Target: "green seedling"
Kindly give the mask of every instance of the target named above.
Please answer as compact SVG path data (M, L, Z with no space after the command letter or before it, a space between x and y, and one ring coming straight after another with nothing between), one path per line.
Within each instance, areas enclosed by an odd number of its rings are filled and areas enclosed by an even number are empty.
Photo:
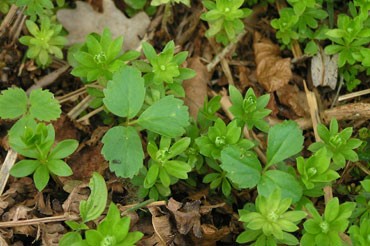
M246 125L249 130L252 130L254 126L261 131L268 132L269 127L268 123L263 119L270 114L271 110L265 108L269 101L270 95L266 94L257 98L252 88L248 89L248 90L244 97L241 94L233 85L229 87L230 98L232 105L229 110L234 116L241 126Z
M202 2L208 11L206 13L202 14L201 19L207 21L209 25L209 28L206 33L206 37L211 37L215 36L217 42L227 45L230 42L234 42L239 34L244 30L244 24L242 19L250 15L253 12L247 8L241 8L245 0L236 0L232 1L226 0L216 0L216 2L207 0Z
M355 203L351 202L346 202L342 204L339 204L339 199L335 197L330 200L326 205L324 213L322 217L317 211L314 206L310 203L306 204L306 208L312 218L305 221L303 225L305 230L300 242L302 246L311 245L342 245L342 240L339 233L344 233L349 224L348 218L350 217L356 205Z
M184 98L185 94L181 84L184 80L189 79L195 76L195 72L191 69L181 67L181 64L187 59L188 52L184 51L174 55L175 45L173 41L169 41L165 46L161 53L157 54L155 50L149 43L145 42L143 44L143 51L145 56L148 60L150 64L149 69L144 77L147 85L152 85L152 87L160 92L162 97L163 96L167 86L170 91L171 89L175 94ZM165 88L164 82L166 86Z
M131 178L136 175L143 166L143 162L144 154L140 137L137 130L132 126L137 126L148 131L167 137L172 138L178 137L185 133L185 129L189 124L189 113L182 100L169 96L164 97L144 109L144 101L146 90L144 80L139 70L133 67L125 66L115 73L112 80L108 81L106 90L104 88L104 104L109 111L115 115L124 119L122 125L111 128L105 135L102 140L104 146L101 152L110 163L110 170L115 172L117 176Z
M10 0L4 0L0 2L0 13L6 14L6 12L7 14L9 10L12 3L12 1Z
M24 177L33 174L33 178L37 189L41 191L45 188L51 175L64 176L68 176L72 175L72 169L62 160L72 154L78 148L78 141L70 139L61 141L54 148L53 146L55 139L55 133L52 125L46 125L43 123L37 123L33 120L28 120L25 118L19 121L16 128L12 128L9 134L9 142L11 147L18 153L28 158L33 158L19 161L10 171L10 174L15 177ZM18 132L22 130L21 126L23 120L28 121L24 124L23 132Z
M39 26L34 22L30 20L26 20L26 25L28 30L32 36L24 36L19 39L20 43L21 43L29 47L28 48L26 55L29 58L35 60L37 65L43 68L47 67L52 61L52 55L62 60L63 56L62 49L67 42L67 39L61 35L62 27L61 25L51 23L49 18L45 17L41 17L41 25Z
M357 225L352 225L349 229L348 231L353 244L354 245L362 246L366 246L370 244L370 236L369 238L370 232L370 220L367 218L362 220L359 226Z
M239 210L240 217L240 221L244 222L245 231L238 236L237 241L239 243L249 243L254 242L250 245L258 246L283 244L288 245L297 245L300 241L290 232L294 232L299 229L297 224L308 215L302 211L288 211L291 204L292 200L288 198L281 198L281 193L279 189L276 189L270 196L266 197L259 195L256 199L255 203L256 207L256 212L251 212L247 210Z
M221 119L217 119L214 124L214 126L210 127L207 134L200 137L195 140L200 150L201 154L207 157L215 159L220 159L221 155L221 151L227 146L237 144L241 139L241 128L237 126L237 122L233 121L226 126L225 122Z
M325 148L329 156L333 161L333 169L337 170L345 166L346 160L354 162L358 160L358 156L354 149L358 148L362 143L362 141L351 137L353 131L352 127L345 128L343 131L339 132L339 128L338 123L336 119L332 119L330 125L329 130L325 125L321 124L318 125L317 130L322 142L317 142L310 145L309 150L316 153L319 149Z
M37 16L44 16L49 11L53 9L54 7L53 2L50 0L15 0L14 3L19 7L26 7L25 14L31 17L32 20L36 20Z
M107 215L98 225L96 229L91 229L85 224L86 222L96 220L105 210L108 194L104 178L99 173L94 173L90 181L89 185L91 192L88 200L80 202L80 216L83 222L79 223L74 221L67 221L66 223L73 231L65 234L61 239L59 243L60 246L79 245L84 246L107 245L122 245L133 246L144 236L141 232L129 232L130 226L130 217L125 217L121 218L119 210L115 204L111 203Z
M307 189L311 189L315 188L316 183L328 183L333 181L339 178L341 176L335 171L330 169L330 164L331 160L330 156L328 156L326 148L322 148L313 155L306 160L302 157L297 157L297 169L301 176L301 179Z
M109 29L105 29L101 35L93 34L88 35L85 42L79 49L75 50L72 49L72 56L74 60L73 69L71 73L73 75L82 78L87 84L97 80L104 88L107 82L107 81L112 79L114 73L124 66L126 62L137 58L140 54L135 51L122 52L123 37L113 39Z
M370 42L370 28L364 25L365 19L362 15L356 16L352 18L343 14L339 14L337 24L338 28L330 30L325 34L334 43L325 47L325 52L330 55L337 54L339 55L338 62L338 66L342 67L346 64L353 65L357 62L362 62L363 58L364 58L361 54L368 51L366 51L365 45Z

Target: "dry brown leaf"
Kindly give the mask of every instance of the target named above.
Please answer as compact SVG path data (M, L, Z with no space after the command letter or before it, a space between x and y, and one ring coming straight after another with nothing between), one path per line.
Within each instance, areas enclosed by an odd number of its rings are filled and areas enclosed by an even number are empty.
M104 28L109 28L115 38L120 36L124 36L124 50L135 49L139 46L140 41L139 37L144 35L149 24L150 20L146 13L142 12L139 13L130 19L125 16L114 4L113 0L103 0L103 13L99 13L93 10L92 6L85 2L77 1L76 4L77 5L76 9L63 9L58 11L57 14L58 21L68 30L69 34L67 37L69 45L84 42L87 35L93 32L101 34Z
M286 85L292 77L292 72L290 66L290 58L281 58L279 55L280 51L279 46L274 44L268 39L263 38L257 31L254 36L254 41L253 45L255 57L256 66L257 66L256 72L257 80L268 92L272 92Z
M191 229L196 237L201 238L202 236L200 220L201 215L200 214L200 206L201 202L199 201L187 202L184 206L182 203L178 202L171 198L168 202L167 208L172 212L175 218L176 225L179 233L184 235L188 234Z
M42 245L53 246L58 246L60 238L65 234L65 230L64 226L60 223L49 223L47 224L42 224L41 226L42 230L42 235L41 237L42 241Z
M230 230L229 228L225 226L220 229L219 229L214 226L210 224L203 224L201 227L203 233L203 237L201 239L197 238L194 238L194 245L205 246L213 246L217 245L217 242L229 234L230 234Z
M190 115L195 119L197 118L198 110L202 107L205 100L207 96L207 84L210 78L210 74L208 71L206 66L201 62L199 57L196 57L189 59L188 63L190 63L188 67L192 69L196 72L196 76L194 78L184 81L183 84L186 96L185 99L185 103L189 108Z
M276 91L279 98L280 103L292 109L297 116L304 117L309 117L310 115L306 94L304 92L299 90L299 88L295 85L289 85L289 84L281 88Z
M159 245L164 246L172 244L174 239L174 235L172 231L172 226L170 220L170 215L162 212L159 207L149 207L149 210L152 215L152 224L154 229L154 233L152 237L148 239L146 244L144 239L143 245L149 245L151 244L148 244L149 241L155 243L151 245Z

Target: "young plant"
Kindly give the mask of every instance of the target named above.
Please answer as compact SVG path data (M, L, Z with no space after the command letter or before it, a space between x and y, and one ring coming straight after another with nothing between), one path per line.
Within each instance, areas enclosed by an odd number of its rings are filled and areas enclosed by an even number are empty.
M269 94L263 95L257 98L252 88L249 88L243 99L241 93L233 86L229 87L230 98L232 105L229 110L233 114L235 118L240 124L242 126L246 125L249 130L251 130L255 127L260 130L264 132L268 132L269 127L268 123L263 119L270 114L271 110L265 108L269 102L270 96Z
M49 11L53 9L54 7L53 2L50 0L15 0L15 5L17 5L19 7L26 7L25 14L31 17L32 20L36 20L36 17L45 15L46 11Z
M175 183L179 179L188 179L188 173L192 170L191 166L187 163L176 158L183 153L189 147L190 143L190 138L182 138L171 145L172 140L170 138L162 137L160 141L159 149L154 141L149 141L147 148L148 153L151 158L149 162L149 166L148 171L145 178L143 187L146 189L150 189L159 181L168 191L170 185Z
M126 62L137 58L140 54L135 51L129 51L125 53L122 53L123 37L113 39L110 30L106 28L101 35L93 34L88 35L84 44L80 48L75 51L71 50L74 59L73 66L72 75L82 78L86 83L90 83L94 81L98 80L101 85L105 87L108 80L113 79L113 74L124 66Z
M339 204L339 199L335 197L330 200L326 205L324 214L321 217L320 215L312 204L310 202L305 206L312 218L305 221L303 225L305 230L300 242L302 246L311 245L342 245L342 240L339 234L344 232L348 226L349 222L348 219L351 215L356 205L355 203L351 202L346 202L342 204Z
M296 245L300 242L298 240L291 232L299 230L297 224L308 215L303 211L288 211L291 204L292 200L288 198L282 199L280 190L276 189L270 196L266 197L259 195L256 199L255 203L256 207L256 212L250 212L246 210L239 210L240 218L239 220L245 223L244 225L246 230L238 236L237 241L239 243L248 243L255 242L250 245L262 246L263 245L275 245L279 244Z
M80 201L80 215L83 222L79 223L74 221L67 221L66 223L73 231L66 234L62 237L59 243L60 246L79 245L93 246L98 245L122 245L133 246L144 236L141 232L129 232L130 226L130 217L125 217L121 218L119 210L115 204L111 203L107 215L98 225L96 229L90 229L85 223L89 221L96 220L105 210L108 194L104 178L99 173L94 173L90 181L89 185L91 192L87 201ZM84 231L84 237L80 234Z
M333 169L337 170L344 167L346 160L353 161L353 162L358 160L358 154L352 149L358 148L362 144L362 140L351 138L352 132L353 131L352 127L345 128L343 131L339 132L339 128L338 123L336 119L332 119L330 125L330 129L326 128L326 126L320 123L317 128L319 135L323 142L317 142L310 145L309 150L316 153L319 149L325 148L329 156L333 161Z
M111 113L124 119L122 125L114 127L107 131L102 140L104 144L102 151L103 156L110 162L110 170L115 172L117 176L121 177L130 178L138 174L143 165L144 154L140 137L137 129L144 130L158 134L164 137L173 138L178 137L185 133L185 129L189 124L189 113L182 100L174 98L173 96L165 96L151 105L143 109L146 90L144 80L139 70L133 67L125 66L115 73L112 80L108 82L107 87L104 91L104 104Z
M9 11L11 3L12 3L11 0L4 0L0 2L0 13L6 14Z
M145 42L142 44L143 50L145 56L148 60L150 64L149 70L144 77L148 85L153 84L154 88L160 91L163 96L165 88L164 84L177 95L182 97L186 96L184 90L181 84L183 80L189 79L195 76L195 72L191 69L180 67L182 63L186 60L188 54L187 50L174 55L174 51L175 45L173 41L169 41L166 45L160 54L157 54L155 50L149 43Z
M349 229L348 231L350 235L353 245L360 246L366 246L370 244L370 236L369 238L370 232L370 221L368 218L361 221L359 226L357 225L352 225Z
M297 167L299 174L300 172L302 182L303 182L307 189L311 189L315 188L316 183L328 183L333 181L339 178L341 176L335 171L330 168L331 157L330 159L325 148L322 148L313 155L306 160L302 157L297 157Z
M217 161L210 159L206 159L206 161L207 165L215 172L210 172L205 176L204 177L202 182L208 184L209 182L210 186L210 189L214 190L218 188L221 188L222 192L226 197L230 196L232 187L232 183L231 182L227 177L227 172L222 170Z
M62 60L63 56L62 49L67 42L67 39L60 34L62 30L62 26L60 25L51 23L49 18L45 17L42 17L40 27L34 22L30 20L26 20L26 25L28 30L32 36L24 36L19 39L20 43L21 43L29 47L28 48L26 55L29 58L35 60L37 65L43 68L47 67L52 61L52 55Z
M252 13L252 10L245 8L241 8L245 0L236 0L232 1L226 0L216 0L216 3L212 1L207 0L202 2L208 11L201 16L201 19L207 21L209 25L209 28L206 33L206 37L211 37L215 36L217 42L227 45L230 42L234 42L236 38L244 29L244 23L240 20L248 16Z
M325 52L330 55L337 54L339 55L338 62L338 67L342 67L346 64L353 65L357 62L361 62L364 58L360 53L367 51L365 45L370 42L370 28L364 25L365 20L364 16L360 15L356 16L352 18L344 14L340 14L338 17L337 25L336 29L329 30L326 34L329 39L334 43L325 47Z
M64 176L68 176L72 175L72 169L62 160L72 154L78 148L78 141L70 139L61 141L52 149L55 139L55 133L52 125L46 125L43 123L37 123L33 120L29 120L24 127L23 133L19 134L19 129L13 128L9 135L9 142L11 147L18 153L24 156L33 159L25 159L20 161L10 170L10 174L15 177L24 177L33 174L33 178L37 189L41 191L45 188L51 175Z

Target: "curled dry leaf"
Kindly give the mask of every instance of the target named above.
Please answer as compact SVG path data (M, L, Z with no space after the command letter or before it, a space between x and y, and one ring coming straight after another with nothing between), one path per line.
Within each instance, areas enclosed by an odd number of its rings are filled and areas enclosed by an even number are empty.
M226 236L230 234L230 230L229 228L225 226L219 229L214 226L215 225L207 224L201 224L201 229L203 233L203 237L201 239L199 238L194 238L194 245L205 246L214 246L218 245L217 242Z
M200 214L200 207L201 201L186 202L184 206L182 203L178 202L171 198L168 203L167 207L173 214L175 218L176 225L179 233L185 235L189 233L191 229L196 237L201 238L202 236L200 220L201 215Z
M295 85L289 85L289 84L277 90L277 95L281 104L287 106L292 109L297 116L304 117L309 117L310 115L306 94L302 91L300 91L298 87Z
M172 232L172 226L170 220L170 215L162 212L159 207L149 207L149 210L152 215L152 224L154 229L154 233L152 237L145 240L142 240L142 244L145 245L162 245L160 246L172 245L174 238L174 236Z
M42 230L42 238L41 236L42 241L42 245L53 246L57 246L59 245L59 241L60 239L66 231L64 227L61 223L49 223L47 224L41 224Z
M146 13L142 12L139 13L130 19L125 16L114 4L114 0L103 0L103 13L99 13L93 10L92 6L85 2L77 1L76 4L77 5L76 9L63 9L58 11L57 14L58 21L68 30L69 34L67 37L70 45L84 42L87 35L94 32L97 33L101 33L105 28L109 28L112 33L113 37L124 36L124 50L135 49L139 46L140 39L138 37L144 35L149 24L150 20Z
M188 67L192 69L196 72L196 76L194 78L187 80L183 82L183 86L186 94L185 101L185 105L189 106L189 112L191 116L195 119L197 118L198 111L203 105L204 101L207 96L207 84L210 78L210 74L208 71L206 66L201 62L199 57L196 57L189 59L188 63L190 63Z
M292 72L290 66L290 58L283 58L279 56L280 51L279 46L274 44L268 39L264 38L257 32L255 32L253 45L255 57L256 66L257 66L256 72L257 80L268 92L272 92L286 85L292 77Z

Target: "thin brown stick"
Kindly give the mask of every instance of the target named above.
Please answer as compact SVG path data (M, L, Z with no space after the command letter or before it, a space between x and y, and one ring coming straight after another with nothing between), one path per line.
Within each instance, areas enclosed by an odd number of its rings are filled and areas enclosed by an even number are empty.
M81 218L77 215L67 213L63 214L65 215L51 216L53 217L38 218L26 220L9 221L5 222L0 222L0 228L9 227L14 227L32 225L36 225L42 223L51 223L70 220L78 220Z

